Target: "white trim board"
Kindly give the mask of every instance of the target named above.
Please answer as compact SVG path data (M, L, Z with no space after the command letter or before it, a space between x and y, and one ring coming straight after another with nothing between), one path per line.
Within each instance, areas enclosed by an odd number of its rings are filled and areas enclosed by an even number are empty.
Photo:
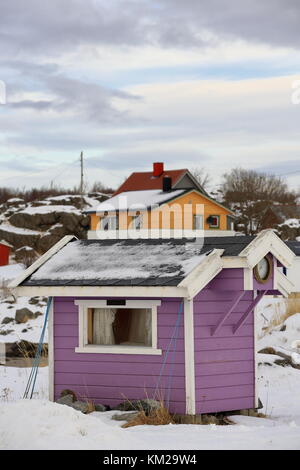
M27 278L37 270L41 266L67 244L74 239L77 239L77 237L73 235L68 235L64 237L57 243L45 253L29 267L16 278L7 286L10 288L14 288L18 286Z
M172 286L168 287L156 286L78 286L20 286L14 289L14 294L21 296L43 296L66 297L124 297L128 298L133 297L160 297L158 298L171 297L180 298L189 296L186 287Z
M224 251L223 249L214 249L212 252L205 256L199 264L189 273L185 279L178 284L178 287L183 287L187 289L189 299L193 298L199 292L223 269L223 263L221 257Z
M50 401L54 401L54 300L52 297L49 311L48 324L48 367L49 387L48 386L49 393L49 399Z
M265 256L270 252L287 268L291 266L296 256L280 238L275 234L273 230L268 229L262 231L257 235L255 239L251 241L249 245L240 252L239 257L243 257L247 259L248 267L252 268Z
M195 385L195 372L194 353L195 349L194 338L194 321L193 304L194 300L184 299L184 337L185 359L185 379L186 401L186 414L190 415L194 415L196 412Z

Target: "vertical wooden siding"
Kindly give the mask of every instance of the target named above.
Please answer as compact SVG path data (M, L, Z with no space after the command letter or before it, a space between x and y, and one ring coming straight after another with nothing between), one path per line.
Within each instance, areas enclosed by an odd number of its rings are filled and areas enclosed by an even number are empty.
M162 356L150 355L132 355L75 353L75 349L78 345L78 307L74 305L74 298L62 298L54 299L54 381L55 399L59 396L61 391L67 388L73 390L79 397L90 398L96 402L113 406L118 404L125 398L130 400L141 399L147 396L151 398L155 390L167 347L170 341L176 321L180 303L179 299L163 299L161 305L158 309L158 348L163 350ZM183 313L179 330L176 352L170 351L162 376L160 390L161 395L168 396L169 380L171 368L173 368L170 397L170 411L185 414L184 344L183 329Z
M236 295L238 290L243 290L243 269L225 269L202 291L194 298L195 350L196 413L204 413L235 410L254 407L255 385L254 328L253 315L249 315L246 322L234 336L232 330L253 299L253 291L246 291L242 299L217 333L212 337L212 327L216 325L229 308L231 301Z

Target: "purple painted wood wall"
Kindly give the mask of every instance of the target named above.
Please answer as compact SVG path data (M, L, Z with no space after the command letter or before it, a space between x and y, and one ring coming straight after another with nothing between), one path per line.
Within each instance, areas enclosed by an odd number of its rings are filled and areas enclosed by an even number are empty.
M216 334L212 337L212 329L227 311L234 296L243 289L243 269L224 269L209 285L194 298L195 383L196 387L196 414L250 408L254 407L255 393L255 371L254 326L253 312L249 316L245 324L233 335L233 328L255 297L253 291L246 291L240 302ZM161 299L162 303L158 310L158 348L163 350L162 356L75 353L75 349L78 345L78 307L74 305L75 298L56 297L54 301L54 382L55 399L59 396L61 391L66 388L74 390L80 397L89 398L96 402L114 406L125 398L132 400L153 396L169 342L174 330L181 299ZM170 412L185 413L185 368L183 315L182 314L176 352L170 352L159 389L166 399L168 392L170 372L174 357L174 365L170 396ZM273 285L273 278L268 287Z
M168 345L174 329L181 300L175 299L162 299L162 303L158 310L158 347L163 350L163 355L132 355L75 353L75 349L78 345L78 307L74 305L75 298L56 297L54 301L54 384L55 400L59 397L61 391L67 388L73 390L80 397L87 397L96 402L113 406L118 404L125 398L132 400L153 396L164 357L164 353ZM174 362L170 398L170 411L180 413L185 413L185 379L183 325L183 313L181 319L177 344L176 353L172 354L172 347L162 375L159 391L166 398L168 394L170 368Z
M245 291L243 297L220 329L212 336L212 330L228 310L237 292L243 290L243 269L225 269L198 294L194 300L195 361L196 407L196 414L235 410L254 407L255 393L254 317L251 313L245 323L234 336L233 328L253 300L254 296L253 291Z

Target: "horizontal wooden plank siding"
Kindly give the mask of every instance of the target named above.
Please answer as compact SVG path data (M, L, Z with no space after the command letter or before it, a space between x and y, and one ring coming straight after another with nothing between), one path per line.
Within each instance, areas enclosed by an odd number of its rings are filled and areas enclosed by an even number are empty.
M233 328L253 300L253 291L246 291L239 303L214 336L211 330L223 319L238 291L243 291L243 269L223 269L209 285L194 298L194 311L195 377L196 399L196 413L210 413L254 407L255 384L254 339L254 322L253 315L250 315L245 323L234 336Z
M159 376L161 376L158 392L159 396L168 399L171 412L185 413L185 381L183 319L182 313L175 352L171 346L166 362L165 355L173 334L181 301L177 299L162 299L162 303L158 310L158 347L164 351L162 355L101 354L76 353L75 348L79 345L78 308L74 303L75 298L67 297L56 297L54 301L54 382L55 398L58 398L62 390L67 388L73 390L79 397L92 399L97 403L101 403L111 406L115 406L126 398L130 400L140 399L153 396L157 386ZM162 365L165 360L165 366L162 370ZM169 380L172 371L172 381Z

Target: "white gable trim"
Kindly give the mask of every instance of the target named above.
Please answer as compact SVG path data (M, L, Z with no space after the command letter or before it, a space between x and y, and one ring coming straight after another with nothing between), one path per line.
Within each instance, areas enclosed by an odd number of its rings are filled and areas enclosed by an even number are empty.
M32 274L49 259L68 243L74 239L78 238L73 235L69 235L64 237L44 254L20 275L11 282L8 286L10 288L15 288L21 284L22 282Z
M288 297L288 296L294 289L294 284L287 277L287 276L282 273L276 266L274 269L274 289L279 290L284 297Z
M221 257L224 251L223 249L215 249L205 257L188 275L183 281L181 281L178 287L182 287L187 289L188 293L188 298L192 298L208 284L223 268L223 263Z
M291 249L275 234L273 230L268 229L260 232L257 236L239 255L239 257L246 258L247 262L249 268L253 268L266 254L270 252L287 268L291 266L295 257L295 255Z

